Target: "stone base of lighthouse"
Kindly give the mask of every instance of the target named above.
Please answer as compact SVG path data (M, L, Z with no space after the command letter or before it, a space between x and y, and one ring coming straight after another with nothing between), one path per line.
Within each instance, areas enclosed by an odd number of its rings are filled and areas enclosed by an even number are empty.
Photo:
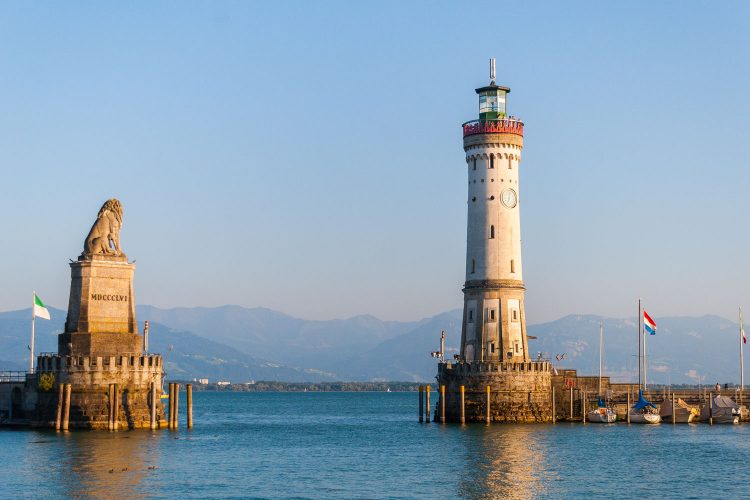
M438 421L441 419L443 402L440 395L444 385L445 403L445 421L450 422L461 422L461 386L464 386L464 413L466 422L486 422L488 410L487 386L490 386L489 409L489 418L490 422L535 423L552 422L552 403L551 364L545 361L515 363L507 362L472 362L442 363L438 365L438 382L439 396L434 415Z

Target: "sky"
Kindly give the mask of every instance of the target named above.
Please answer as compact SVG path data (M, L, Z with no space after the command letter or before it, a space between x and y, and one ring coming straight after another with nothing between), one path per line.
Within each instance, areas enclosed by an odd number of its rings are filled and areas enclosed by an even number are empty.
M745 2L290 2L2 2L0 15L0 311L29 307L33 289L50 305L66 308L69 290L69 259L75 259L102 203L113 196L123 201L122 249L136 262L135 301L160 307L238 305L267 307L312 320L371 314L383 319L412 320L461 307L466 245L466 172L460 124L478 117L475 88L488 83L488 58L497 57L498 84L510 86L509 112L525 121L525 144L519 179L527 321L537 323L576 313L634 317L639 296L653 316L718 314L733 319L740 304L750 309L748 159L749 4Z

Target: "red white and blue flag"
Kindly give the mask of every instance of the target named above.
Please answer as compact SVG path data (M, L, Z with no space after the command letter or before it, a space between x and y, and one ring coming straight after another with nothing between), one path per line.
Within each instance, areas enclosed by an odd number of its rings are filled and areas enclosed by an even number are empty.
M657 327L655 322L644 309L643 312L644 329L652 335L656 334Z

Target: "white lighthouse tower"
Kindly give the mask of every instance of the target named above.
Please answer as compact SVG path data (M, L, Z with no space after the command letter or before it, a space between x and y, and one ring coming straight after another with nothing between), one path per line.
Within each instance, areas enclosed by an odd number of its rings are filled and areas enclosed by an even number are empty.
M525 289L522 275L519 173L524 130L523 123L507 113L507 97L511 89L495 84L495 64L493 59L490 65L490 85L476 89L479 102L479 118L463 124L463 145L466 156L468 188L466 274L461 349L455 360L443 360L438 366L439 399L435 414L441 421L532 422L552 422L551 364L541 359L531 360L528 349L524 307Z
M522 276L519 182L519 172L523 139L523 123L507 114L507 98L510 88L495 85L494 58L491 62L490 85L476 89L479 99L479 119L463 124L463 140L468 172L468 206L466 276L464 290L464 313L462 333L461 356L465 361L512 361L521 362L529 360L524 313L524 286Z

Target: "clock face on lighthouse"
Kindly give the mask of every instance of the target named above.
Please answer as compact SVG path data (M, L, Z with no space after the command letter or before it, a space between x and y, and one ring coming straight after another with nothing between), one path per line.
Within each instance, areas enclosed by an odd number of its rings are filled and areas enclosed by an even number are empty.
M502 204L509 208L514 208L517 204L517 197L516 192L512 189L507 189L501 193L501 200Z

